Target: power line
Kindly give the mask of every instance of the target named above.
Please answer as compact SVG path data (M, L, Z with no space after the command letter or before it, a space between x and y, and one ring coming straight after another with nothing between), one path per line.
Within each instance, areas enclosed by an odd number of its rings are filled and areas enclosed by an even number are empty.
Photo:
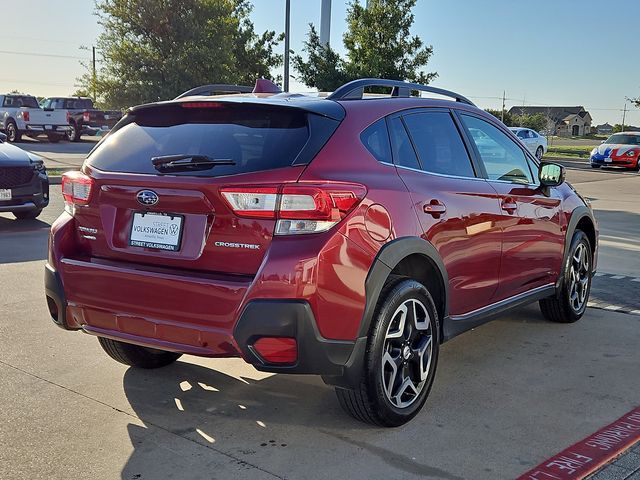
M10 51L0 50L0 54L22 55L31 56L58 58L81 60L89 61L91 59L84 57L79 57L66 55L50 54L39 53L29 52L24 52Z

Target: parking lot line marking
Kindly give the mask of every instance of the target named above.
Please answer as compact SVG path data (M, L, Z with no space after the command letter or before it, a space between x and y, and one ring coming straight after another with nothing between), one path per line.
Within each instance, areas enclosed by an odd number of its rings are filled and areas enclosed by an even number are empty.
M581 480L591 474L626 450L640 439L640 407L637 407L614 422L552 457L519 477L517 480Z
M640 278L633 278L632 281L635 282L640 282Z
M609 278L614 279L623 279L627 277L624 275L616 275Z
M621 309L624 307L617 305L608 305L603 308L607 310L616 311Z
M633 310L629 312L629 313L637 315L640 315L640 310Z

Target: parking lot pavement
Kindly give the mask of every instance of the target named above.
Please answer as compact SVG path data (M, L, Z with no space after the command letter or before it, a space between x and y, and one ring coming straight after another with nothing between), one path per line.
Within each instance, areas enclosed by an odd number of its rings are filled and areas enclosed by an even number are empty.
M590 308L580 322L569 326L543 322L536 306L527 307L460 336L443 346L435 386L425 408L409 425L396 429L376 429L354 421L340 410L333 392L316 377L261 374L238 359L203 359L186 356L171 367L154 371L131 370L105 356L92 336L61 331L49 320L42 290L42 274L46 250L47 227L63 208L60 195L54 186L51 205L36 222L15 222L10 215L0 214L0 346L0 411L4 412L0 428L2 478L93 478L97 479L220 478L382 478L484 479L513 478L636 407L640 389L638 336L640 316ZM612 210L634 219L638 197L625 176L616 176L618 184L608 181L608 175L573 183L589 184L602 208L601 232L606 239L610 227L619 228L618 235L629 235L620 246L603 243L601 256L615 259L615 248L627 253L627 240L638 241L637 227L605 215ZM616 205L614 200L620 191L631 196ZM594 297L602 280L598 276L594 282ZM626 265L637 263L637 255L628 257ZM614 269L616 261L606 260L604 265Z
M99 139L99 137L83 136L81 141L76 143L63 141L58 143L52 143L42 140L25 138L22 142L15 143L17 146L25 150L35 153L43 158L47 168L65 169L66 168L79 168L82 164L87 154L95 145Z

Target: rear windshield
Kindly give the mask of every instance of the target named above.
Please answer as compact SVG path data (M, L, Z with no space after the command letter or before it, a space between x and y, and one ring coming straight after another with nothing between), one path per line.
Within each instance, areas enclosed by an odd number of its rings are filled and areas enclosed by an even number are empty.
M216 103L214 108L186 108L176 104L147 109L129 116L124 125L112 132L88 157L88 163L95 168L108 171L147 174L170 173L157 171L151 162L153 157L172 155L203 155L218 160L233 160L236 165L218 165L206 170L183 172L171 171L170 175L209 176L220 176L274 169L292 165L310 137L306 113L298 109L255 105L244 105Z
M93 104L91 99L66 99L64 103L64 109L93 109Z
M3 106L8 107L13 107L17 108L22 107L35 108L39 108L39 106L36 98L31 96L6 96L4 102Z

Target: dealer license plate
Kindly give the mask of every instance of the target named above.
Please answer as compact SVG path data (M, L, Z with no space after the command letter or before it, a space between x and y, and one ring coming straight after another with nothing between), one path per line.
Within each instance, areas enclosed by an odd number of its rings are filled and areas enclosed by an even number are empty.
M0 189L0 201L12 200L12 191L9 189Z
M134 212L129 242L130 246L149 248L170 251L177 251L180 247L182 232L183 216L163 213L149 212Z

